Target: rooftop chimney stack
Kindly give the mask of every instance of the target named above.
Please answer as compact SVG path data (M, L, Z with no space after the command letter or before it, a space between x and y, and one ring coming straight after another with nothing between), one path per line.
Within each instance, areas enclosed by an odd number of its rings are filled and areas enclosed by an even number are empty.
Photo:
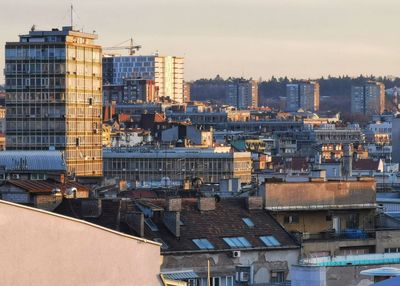
M215 210L216 206L216 202L214 197L201 197L199 198L198 199L198 209L201 211L208 211Z

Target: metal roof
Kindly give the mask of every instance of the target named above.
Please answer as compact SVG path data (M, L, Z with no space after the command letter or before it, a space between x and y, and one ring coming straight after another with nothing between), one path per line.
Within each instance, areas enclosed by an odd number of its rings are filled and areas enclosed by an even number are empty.
M185 270L187 271L182 271L166 272L162 272L163 276L166 278L174 280L185 280L197 278L200 277L192 270Z
M66 167L62 153L59 151L26 151L17 150L13 151L0 151L0 167L4 167L6 171L66 171Z

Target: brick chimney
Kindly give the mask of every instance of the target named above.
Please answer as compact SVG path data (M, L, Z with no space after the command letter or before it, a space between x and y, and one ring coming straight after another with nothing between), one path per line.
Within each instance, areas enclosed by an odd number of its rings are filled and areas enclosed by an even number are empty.
M180 198L171 198L167 200L167 211L169 211L180 212L182 208L182 199Z
M125 215L125 221L128 225L130 227L136 232L139 237L144 237L144 217L143 213L139 212L132 212L134 213L129 213Z
M258 210L263 209L263 197L259 196L249 196L246 200L246 208L249 210Z
M168 230L178 238L180 237L180 227L181 223L180 218L180 212L169 211L165 211L167 212L164 212L163 220L164 224Z
M201 197L199 198L198 199L198 209L201 211L208 211L215 210L216 206L216 202L214 197Z
M101 199L85 199L81 200L81 211L82 217L87 218L96 218L100 216L102 212L102 203Z

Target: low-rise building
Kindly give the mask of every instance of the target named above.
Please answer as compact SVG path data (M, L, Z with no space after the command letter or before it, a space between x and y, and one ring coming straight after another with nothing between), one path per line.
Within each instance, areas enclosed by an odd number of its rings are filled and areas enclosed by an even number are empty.
M272 212L277 220L289 231L293 232L302 242L303 255L321 256L334 255L341 255L357 253L374 253L376 248L375 231L369 232L375 229L376 196L375 181L371 178L366 178L350 181L325 181L321 178L313 178L309 182L267 182L261 186L261 192L264 196L266 209Z
M213 197L203 197L199 198L177 198L149 200L104 200L99 204L97 200L92 202L99 208L88 208L84 201L70 200L65 202L55 211L67 215L76 216L109 227L120 229L144 238L160 242L163 259L161 270L165 277L175 277L197 286L207 285L208 263L210 264L211 285L267 285L264 283L283 283L290 280L290 273L292 265L298 263L299 253L299 246L294 238L280 226L270 213L263 208L261 197L238 198L230 198L217 200ZM87 217L87 209L98 210L101 209L91 218Z
M60 176L66 174L66 164L62 152L58 151L0 151L0 181L8 179L42 180L45 180L51 178L59 179Z
M150 184L153 182L161 182L165 185L181 184L184 180L198 178L204 183L218 183L221 179L238 178L244 183L249 183L251 180L251 172L252 168L251 153L247 152L232 152L230 147L202 148L183 148L157 149L142 148L133 148L103 149L105 177L117 178L126 180L132 182L140 182L143 184Z
M372 276L361 275L363 271L380 267L391 267L400 268L400 253L389 253L387 254L375 254L357 255L330 257L307 258L302 260L299 265L293 266L293 271L291 285L296 286L340 286L344 285L348 286L371 285L375 282ZM390 285L398 285L396 284L387 284Z

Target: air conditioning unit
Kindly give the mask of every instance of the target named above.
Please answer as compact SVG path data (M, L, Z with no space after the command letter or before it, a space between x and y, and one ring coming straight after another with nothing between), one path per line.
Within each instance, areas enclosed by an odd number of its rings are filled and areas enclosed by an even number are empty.
M239 258L241 256L241 252L239 251L232 251L232 257L235 258Z

